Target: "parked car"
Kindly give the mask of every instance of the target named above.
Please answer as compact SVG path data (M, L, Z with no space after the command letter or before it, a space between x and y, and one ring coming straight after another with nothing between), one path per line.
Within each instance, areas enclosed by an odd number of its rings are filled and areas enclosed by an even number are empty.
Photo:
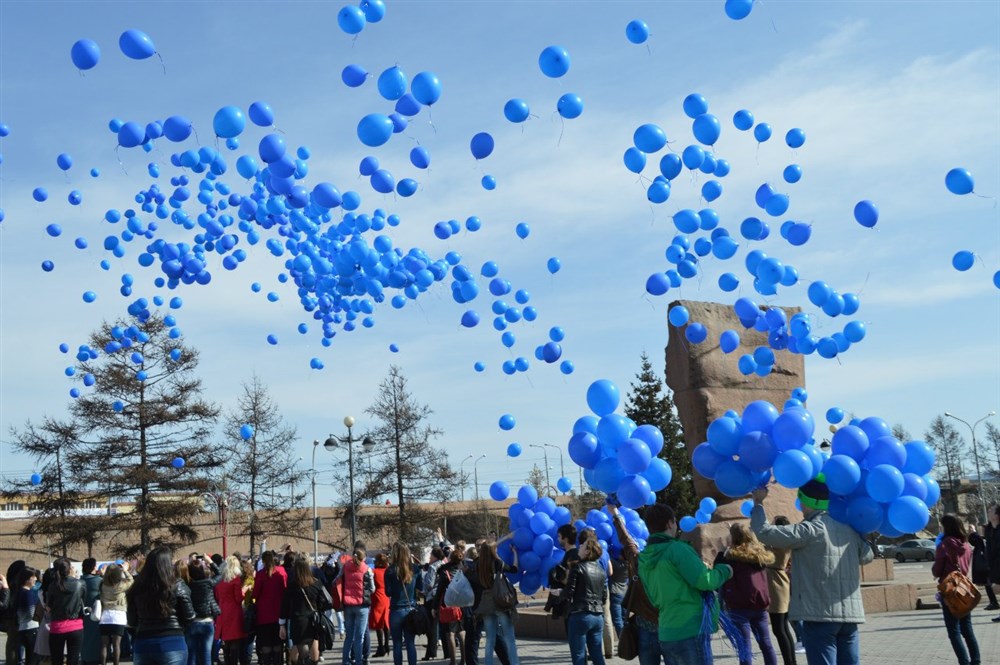
M907 560L928 561L934 561L936 548L934 540L922 539L914 539L886 547L883 554L884 558L894 558L899 562L903 562Z

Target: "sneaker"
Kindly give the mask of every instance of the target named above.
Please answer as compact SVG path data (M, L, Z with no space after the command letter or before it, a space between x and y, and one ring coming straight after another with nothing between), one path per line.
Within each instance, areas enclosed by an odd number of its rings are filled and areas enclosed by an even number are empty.
M987 605L984 609L988 611L996 610L1000 609L1000 604L994 603L990 603L992 604Z
M992 622L996 623L1000 623L1000 616L999 616L992 619Z
M796 642L795 645L795 653L800 654L804 654L806 651L802 643L800 642Z

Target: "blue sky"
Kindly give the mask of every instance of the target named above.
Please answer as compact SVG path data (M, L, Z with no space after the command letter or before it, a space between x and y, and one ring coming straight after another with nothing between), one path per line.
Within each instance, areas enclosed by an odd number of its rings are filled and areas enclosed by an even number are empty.
M401 310L379 307L375 327L337 336L329 350L295 328L305 317L292 289L276 282L283 265L259 244L236 272L215 266L210 286L178 289L186 304L176 313L187 343L200 349L207 396L227 408L254 372L261 377L300 436L297 448L308 464L312 439L342 432L344 414L368 422L363 413L392 362L401 365L418 400L429 405L453 464L485 451L478 473L482 492L493 479L521 482L542 454L529 443L565 444L575 419L586 412L585 389L595 378L613 379L625 392L645 350L662 374L667 304L674 299L733 301L715 286L719 273L735 271L745 283L738 293L768 304L805 307L825 335L847 322L823 317L805 298L805 283L822 278L841 292L858 291L868 338L837 360L806 359L809 406L817 415L834 405L861 416L878 415L919 435L934 416L947 410L970 421L1000 407L1000 293L990 281L1000 266L1000 215L993 199L952 196L942 185L947 169L961 165L974 173L979 194L1000 196L1000 5L990 2L767 2L740 23L725 18L721 2L390 2L385 19L353 39L337 29L334 3L4 2L0 4L0 118L12 131L0 144L0 405L0 472L29 474L33 464L10 454L9 429L44 415L64 415L69 389L58 344L79 345L103 319L123 315L127 301L116 292L123 271L137 276L135 295L153 296L152 272L137 267L138 244L108 272L99 269L106 208L125 209L150 182L145 164L158 162L168 180L171 145L161 141L152 153L120 150L107 127L110 118L146 122L177 113L191 118L203 144L214 145L210 120L219 106L268 101L289 146L306 145L312 152L307 186L326 180L363 194L362 210L384 207L404 220L391 234L397 247L421 246L434 258L456 250L473 270L492 259L516 288L529 289L539 320L517 326L515 353L533 359L530 371L507 377L499 367L511 354L490 326L486 296L472 303L485 323L465 330L447 284L440 283ZM670 216L679 209L705 207L698 194L706 176L680 175L668 203L653 208L621 158L637 125L660 124L678 151L693 140L680 103L691 92L703 93L724 127L715 151L734 165L714 206L734 236L743 217L760 214L752 194L763 181L779 182L792 198L788 217L813 223L812 241L794 249L773 232L763 244L744 241L733 261L703 260L701 276L657 299L644 294L646 276L669 268L663 253L675 232ZM353 62L376 74L397 63L407 74L433 70L443 82L442 100L387 144L374 150L361 145L354 130L361 115L389 110L372 80L357 90L342 85L339 72ZM765 299L752 292L741 261L747 249L758 248L798 267L803 283ZM356 167L370 153L396 176L420 180L418 193L409 199L375 194ZM577 366L570 377L532 358L551 325L565 329L564 356ZM164 60L131 61L117 50L118 35L129 27L147 31ZM568 48L573 66L562 79L546 79L537 68L538 53L550 43ZM775 137L761 146L731 125L732 114L743 107L774 127ZM77 38L95 39L103 49L101 63L82 77L70 63L69 48ZM433 224L474 215L483 219L483 230L438 241ZM512 96L526 99L536 115L521 127L503 120L502 105ZM584 98L584 115L564 124L554 112L557 98L568 91ZM882 214L875 231L856 225L851 210L861 198L876 201ZM495 153L478 164L467 151L470 137L481 130L496 137ZM264 131L253 126L230 159L226 181L239 189L234 159L253 150ZM647 48L625 40L625 25L634 18L646 20L652 33ZM417 141L433 154L430 171L411 168L406 155ZM976 266L964 274L951 269L951 255L962 248L977 253ZM794 153L781 139L790 127L804 128L808 142ZM803 181L784 186L780 171L791 161L803 165ZM283 295L276 304L249 290L254 280ZM60 151L72 154L77 165L66 175L54 163ZM519 425L509 434L496 426L500 414L514 414ZM526 453L512 461L503 454L510 441L522 442ZM552 277L544 267L549 256L559 256L564 269ZM37 185L49 188L50 201L36 204L30 194ZM70 207L65 198L72 188L83 192L84 204ZM64 226L60 239L44 235L50 221ZM478 184L487 172L499 182L491 193ZM533 230L523 241L513 231L522 220ZM337 491L324 485L320 502L336 501ZM169 240L185 239L178 229L160 225ZM340 460L320 451L322 471ZM93 305L80 300L84 289L99 294ZM87 251L72 247L78 235L90 240ZM312 356L324 359L324 371L308 368ZM43 259L54 260L56 271L42 273ZM656 154L645 174L655 175Z

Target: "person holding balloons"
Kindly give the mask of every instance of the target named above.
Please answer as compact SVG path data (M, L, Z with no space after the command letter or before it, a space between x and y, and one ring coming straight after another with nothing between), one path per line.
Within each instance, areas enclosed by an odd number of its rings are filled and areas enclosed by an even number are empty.
M793 551L791 587L797 590L792 596L789 608L790 619L804 621L802 639L809 663L856 665L860 662L860 643L858 627L865 619L860 587L860 566L873 560L873 552L867 541L849 525L834 520L828 513L830 491L821 477L810 480L799 489L798 496L805 518L799 524L780 526L769 523L762 503L769 493L766 485L753 491L754 506L751 513L751 528L761 542L772 547L786 548Z
M623 610L623 619L627 621L630 613L634 614L638 638L638 657L639 665L659 665L662 659L659 646L658 629L658 610L650 601L638 573L639 547L625 525L625 521L615 505L609 504L608 508L613 518L613 525L621 542L623 566L628 572L629 585L622 602Z
M565 591L568 608L568 638L573 665L586 665L588 655L595 665L605 665L602 635L604 628L604 614L608 596L607 575L598 561L602 554L602 547L596 537L582 540L579 549L580 561L570 569Z
M703 596L704 592L718 589L733 576L733 569L724 563L708 569L691 543L677 539L678 524L672 507L662 503L656 503L646 508L643 518L651 534L646 547L639 556L639 576L650 600L659 610L658 627L660 651L667 663L674 665L703 665L712 663L711 634L718 630L719 605L714 593ZM710 632L703 632L706 624Z

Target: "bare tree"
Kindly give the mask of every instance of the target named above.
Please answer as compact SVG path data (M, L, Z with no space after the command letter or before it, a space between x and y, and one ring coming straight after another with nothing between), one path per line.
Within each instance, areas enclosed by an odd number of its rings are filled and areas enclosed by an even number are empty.
M407 380L398 366L391 366L388 375L382 382L373 403L364 411L379 423L368 433L375 442L375 447L366 460L355 459L355 479L365 478L364 461L371 466L371 472L354 499L359 503L393 494L399 511L394 522L400 536L405 539L424 522L432 517L413 505L419 503L441 503L455 498L459 488L459 476L451 466L446 452L432 446L431 440L441 435L443 431L428 424L427 420L433 412L428 406L418 403L408 389Z
M908 430L900 423L897 423L892 426L892 435L899 441L905 443L911 441L912 437Z
M956 493L958 489L958 482L964 474L963 462L965 443L959 432L941 414L934 418L924 436L928 444L934 449L936 456L936 467L943 470L948 482L950 492L955 502L951 509L957 511L957 504Z
M225 493L234 507L247 509L249 517L247 522L241 522L240 535L249 536L249 552L256 553L257 544L271 534L281 534L293 532L301 525L306 516L302 508L305 493L286 495L276 489L285 483L289 473L299 473L291 453L291 447L297 436L296 429L286 424L266 388L256 375L249 382L242 385L242 392L235 407L225 415L224 442L221 447L225 454L225 481L219 491ZM249 430L250 436L244 439L244 433Z

